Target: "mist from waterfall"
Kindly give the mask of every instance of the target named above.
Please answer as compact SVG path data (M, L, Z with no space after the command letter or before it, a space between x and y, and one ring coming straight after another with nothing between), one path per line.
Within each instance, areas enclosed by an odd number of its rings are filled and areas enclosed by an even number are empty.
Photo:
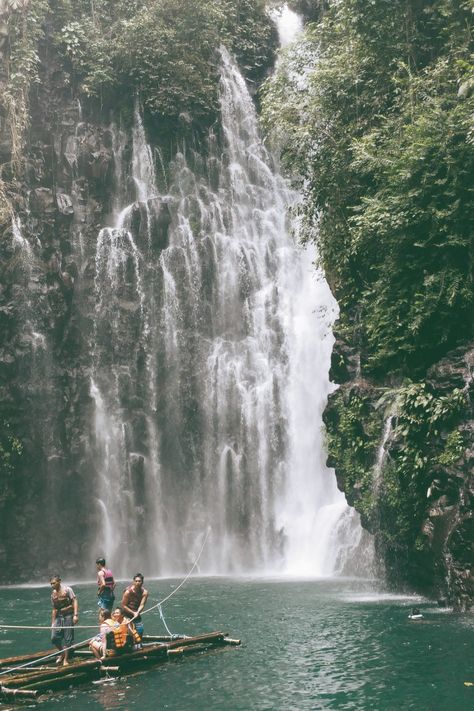
M296 244L287 213L298 198L281 178L260 139L255 109L243 79L229 54L222 48L220 99L222 135L210 133L206 158L191 152L177 153L172 164L169 195L158 195L152 154L137 101L132 136L132 156L127 165L125 145L129 137L113 127L117 202L127 196L126 174L132 172L135 202L114 205L114 224L100 230L95 255L95 306L91 339L92 364L90 389L95 411L92 441L99 482L97 488L98 538L117 575L129 573L130 567L143 568L150 574L176 574L190 567L208 526L212 531L200 562L200 573L286 573L327 576L343 569L361 534L357 515L351 515L325 460L322 414L331 386L328 379L332 342L331 325L338 308L321 273L314 266L315 253Z

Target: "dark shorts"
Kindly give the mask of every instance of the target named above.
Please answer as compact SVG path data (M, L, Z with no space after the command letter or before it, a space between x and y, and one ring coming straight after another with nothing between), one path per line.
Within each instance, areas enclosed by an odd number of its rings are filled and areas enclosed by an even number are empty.
M115 600L115 595L106 594L102 594L98 596L98 606L102 609L112 611Z
M71 646L74 640L73 617L72 615L58 615L55 620L52 626L52 633L51 638L52 644L61 649L62 648Z

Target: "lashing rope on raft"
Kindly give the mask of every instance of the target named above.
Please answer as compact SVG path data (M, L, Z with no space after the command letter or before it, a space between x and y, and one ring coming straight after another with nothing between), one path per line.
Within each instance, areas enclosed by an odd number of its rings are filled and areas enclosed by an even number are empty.
M141 613L143 615L153 610L158 608L161 619L168 633L172 637L184 637L184 635L174 635L170 632L166 623L162 609L162 605L170 599L185 583L189 578L196 567L202 554L211 530L209 525L199 553L190 570L180 583L170 594L154 605ZM96 633L90 638L75 644L26 663L0 671L0 677L6 674L10 674L16 670L29 667L49 659L60 655L67 651L73 650L95 639ZM53 626L35 626L13 625L6 625L0 624L0 629L26 629L51 630ZM97 626L81 626L75 625L72 629L93 629L97 630ZM130 621L133 621L139 614L135 614ZM60 629L71 629L65 626Z

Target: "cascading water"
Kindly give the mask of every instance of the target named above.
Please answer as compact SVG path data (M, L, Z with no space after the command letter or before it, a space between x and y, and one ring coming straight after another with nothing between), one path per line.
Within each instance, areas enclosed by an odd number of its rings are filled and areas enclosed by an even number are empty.
M272 16L277 26L280 45L282 48L293 42L296 36L302 33L303 29L303 23L301 17L291 10L289 8L286 2L282 6L277 9L270 10Z
M385 448L386 445L392 432L394 415L390 414L385 420L383 429L382 438L377 452L375 464L373 470L373 489L376 495L379 493L382 480L382 473L384 464L387 456L387 452Z
M97 242L91 395L95 403L94 456L99 477L98 510L100 541L118 573L129 572L131 562L151 574L172 574L187 569L208 526L213 528L201 561L201 572L287 572L325 576L341 568L360 526L337 489L333 473L325 467L321 416L330 387L327 376L332 342L330 326L337 307L321 274L315 271L310 252L295 246L286 215L295 198L275 169L260 139L254 106L238 69L223 48L220 89L222 139L211 134L207 157L175 155L169 196L157 195L152 155L137 106L135 112L131 166L136 203L117 206L115 226L102 229ZM117 132L114 142L117 180L127 172L123 162L125 136ZM127 190L118 185L116 194L125 195Z

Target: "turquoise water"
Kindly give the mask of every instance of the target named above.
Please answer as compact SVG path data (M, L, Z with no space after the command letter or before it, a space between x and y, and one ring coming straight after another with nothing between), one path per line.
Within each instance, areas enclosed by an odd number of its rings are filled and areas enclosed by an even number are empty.
M189 580L165 606L166 620L172 632L189 634L220 630L242 639L242 647L227 647L205 654L186 657L133 676L64 693L38 703L41 711L60 709L76 711L102 709L151 711L165 709L176 711L296 711L338 709L361 711L464 711L474 707L474 687L465 687L463 681L474 681L474 616L456 616L420 599L374 592L371 584L348 580L308 581L208 578ZM50 621L48 588L0 588L0 623L47 625ZM0 657L48 648L48 632L0 630ZM74 585L81 607L80 624L96 624L95 589L91 583ZM176 581L146 581L153 602L163 598L176 586ZM163 626L155 610L145 617L147 633L163 634ZM413 604L421 608L426 618L421 622L409 622L407 616ZM87 630L77 631L76 641L91 635Z

